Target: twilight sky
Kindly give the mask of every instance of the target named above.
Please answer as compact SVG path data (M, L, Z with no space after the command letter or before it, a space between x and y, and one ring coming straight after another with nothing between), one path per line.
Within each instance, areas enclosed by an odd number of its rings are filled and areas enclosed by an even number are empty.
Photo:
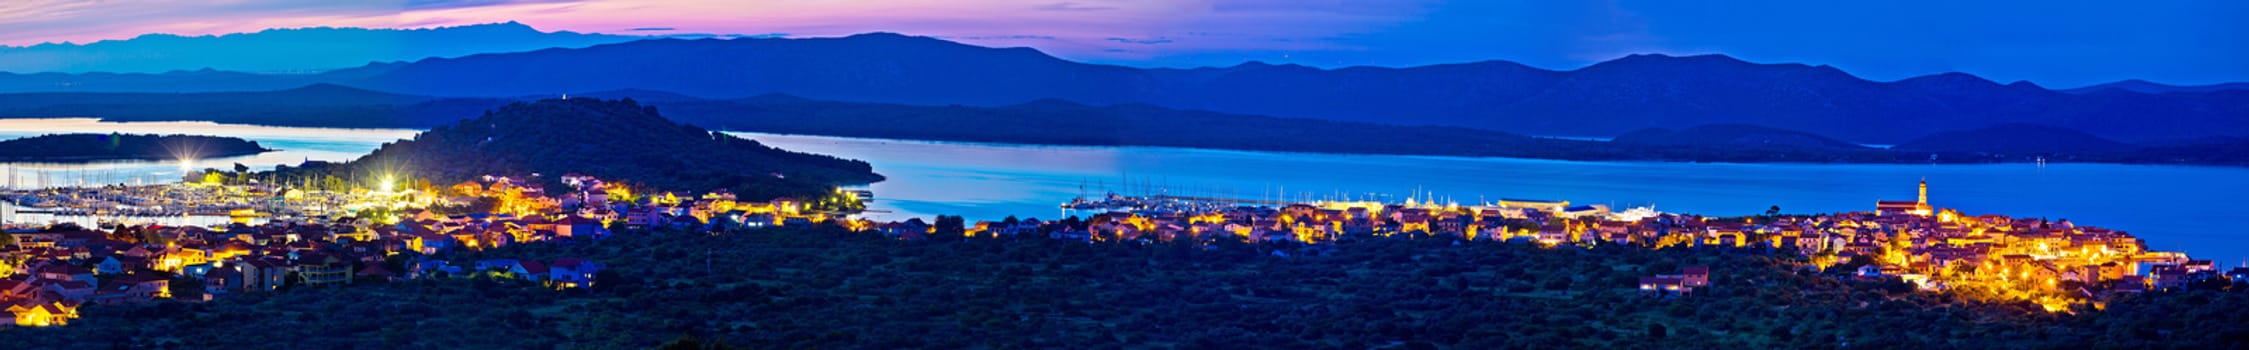
M933 36L986 46L1030 46L1067 59L1136 66L1224 66L1251 60L1329 67L1360 65L1399 66L1501 59L1552 69L1570 69L1632 53L1724 53L1755 62L1796 62L1833 65L1868 79L1885 81L1945 71L1964 71L2002 82L2027 80L2051 87L2071 87L2135 78L2178 85L2249 80L2249 16L2249 0L2132 1L2024 0L1962 1L1704 1L1352 0L506 0L0 0L0 46L129 38L143 33L222 34L281 27L333 26L407 28L518 21L546 30L613 33L784 34L791 37L836 36L877 31Z

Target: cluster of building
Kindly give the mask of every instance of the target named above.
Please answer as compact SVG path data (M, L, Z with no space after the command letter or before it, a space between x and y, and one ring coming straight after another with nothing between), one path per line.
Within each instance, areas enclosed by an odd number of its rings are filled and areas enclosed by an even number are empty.
M347 285L362 282L486 273L534 281L558 288L590 287L603 264L571 257L549 260L479 260L466 267L432 257L445 252L552 240L599 239L610 234L606 224L616 216L600 206L597 202L556 207L548 212L520 216L510 213L438 216L424 209L385 218L353 216L272 221L254 225L240 222L214 227L193 226L133 225L109 229L90 229L70 224L6 231L12 244L0 246L0 302L19 326L68 325L82 305L134 303L177 298L174 292L193 287L202 301L242 293L268 293L287 288ZM495 179L488 186L503 188L518 185L506 179ZM402 264L391 258L406 255Z
M672 193L644 194L589 176L570 174L559 178L569 189L556 194L520 178L492 176L442 189L396 192L386 188L357 196L375 204L335 204L361 210L344 217L310 217L210 227L143 225L103 231L67 226L9 232L16 244L0 247L0 302L21 326L68 324L81 304L129 303L174 298L172 283L194 283L204 298L305 286L343 285L361 281L482 273L537 281L559 288L591 286L604 265L583 259L525 260L480 260L463 267L432 257L454 252L547 241L598 240L615 234L611 228L725 231L763 227L832 225L912 240L950 231L970 237L1055 239L1077 241L1320 243L1349 238L1408 234L1471 240L1512 241L1551 247L1620 244L1658 248L1685 247L1792 252L1810 256L1818 269L1847 263L1859 266L1854 278L1906 280L1931 289L1962 289L2015 300L2033 300L2056 310L2111 294L2186 286L2207 279L2249 279L2249 268L2218 274L2213 264L2176 253L2147 251L2141 241L2123 232L2038 219L1967 215L1928 206L1926 182L1917 201L1881 201L1873 212L1725 219L1659 213L1645 207L1615 213L1605 206L1543 200L1506 200L1478 205L1360 202L1265 203L1159 196L1078 200L1064 206L1098 213L1055 221L1033 219L950 223L950 228L917 219L878 223L824 208L871 194L841 190L825 198L745 200L722 190L684 198ZM1641 278L1638 288L1653 296L1682 297L1711 284L1709 267ZM425 208L432 203L485 203L475 214L443 215ZM403 265L385 265L399 254L408 256Z
M367 281L484 274L535 281L557 288L591 287L604 264L582 259L525 260L503 259L478 260L461 265L435 258L449 253L540 242L602 239L613 235L612 227L719 231L788 225L841 224L863 230L872 228L866 220L841 220L841 213L819 211L813 201L790 198L743 200L723 189L684 199L675 194L636 195L627 187L584 175L570 174L559 178L570 189L556 192L520 177L490 176L440 189L395 190L388 179L376 188L333 193L255 184L237 185L201 182L154 186L112 186L93 189L52 189L16 192L8 198L38 212L123 218L198 215L211 211L259 213L256 220L238 215L225 225L173 225L103 221L105 227L87 228L72 224L9 227L6 233L15 244L0 245L0 303L21 327L69 324L81 305L131 303L175 298L173 283L195 283L203 300L241 293L266 293L287 288L344 285ZM482 202L490 206L473 213L441 215L429 208L441 205L459 206ZM832 199L866 197L866 192L838 190ZM401 264L385 264L400 254L409 257ZM164 207L191 208L186 211L157 211Z
M106 223L123 225L161 223L223 223L228 221L263 222L269 219L303 220L350 215L355 212L376 208L426 207L447 204L444 197L415 195L408 192L361 188L341 191L308 190L287 184L263 183L226 184L213 180L160 185L51 188L0 192L0 198L13 204L9 214L19 221L37 222L42 218L67 217L99 217ZM217 220L178 220L182 218L213 218Z
M1096 241L1134 241L1213 240L1223 239L1265 242L1323 243L1349 236L1384 236L1407 233L1424 233L1473 240L1519 240L1548 244L1597 243L1603 232L1595 230L1597 221L1656 216L1654 211L1644 208L1613 214L1605 205L1570 205L1568 201L1506 200L1479 206L1420 204L1409 198L1408 203L1352 202L1289 203L1278 206L1232 205L1186 205L1161 202L1205 201L1162 198L1120 198L1112 194L1109 200L1079 203L1134 203L1132 207L1111 207L1080 220L1062 221L1025 220L975 223L965 229L970 236L1013 236L1038 233L1056 239ZM935 228L917 219L904 222L864 224L886 233L910 239Z
M1653 276L1643 277L1639 279L1638 289L1645 294L1654 296L1675 297L1691 295L1695 288L1708 286L1710 270L1706 265L1682 268L1679 274L1661 274Z
M222 228L138 226L106 232L67 226L32 232L10 232L17 244L0 248L0 305L7 305L18 326L66 325L80 305L133 303L175 298L174 291L194 287L202 301L242 293L266 293L285 288L326 286L437 276L464 276L470 272L487 271L564 288L589 286L602 265L581 259L477 261L472 271L420 254L457 247L423 240L415 231L428 230L417 224L379 225L357 219L321 224L278 222L255 226L237 224ZM474 221L468 225L539 225L526 220ZM402 266L386 264L390 257L413 252ZM194 283L183 287L173 283Z
M2034 218L1966 214L1929 205L1926 181L1914 201L1878 201L1874 211L1815 215L1780 215L1727 219L1657 213L1644 208L1615 213L1602 206L1575 206L1565 201L1509 200L1474 206L1356 202L1289 203L1278 207L1161 204L1169 199L1157 197L1074 201L1065 207L1082 209L1126 204L1083 220L982 222L964 228L968 236L1018 236L1034 234L1056 239L1095 241L1245 240L1256 242L1322 242L1347 237L1415 233L1469 240L1507 240L1551 246L1625 244L1657 248L1678 247L1755 248L1809 255L1816 269L1849 264L1855 279L1898 279L1929 289L1953 289L1994 298L2033 301L2057 312L2076 304L2097 303L2115 294L2184 287L2203 281L2249 280L2249 267L2220 272L2209 260L2190 260L2183 253L2148 251L2140 239L2121 231ZM1708 268L1694 268L1679 274L1643 278L1640 288L1658 294L1683 295L1708 284ZM871 224L876 230L905 239L918 239L937 228L912 219L902 223Z
M865 197L865 191L839 190L827 199L805 199L782 197L762 200L742 198L722 188L695 196L681 196L675 193L636 194L624 185L606 182L588 175L566 174L559 179L573 190L551 196L541 187L518 178L486 175L481 183L465 183L452 186L453 195L470 202L479 197L496 198L491 216L476 214L439 217L426 210L415 213L407 220L435 224L450 220L494 218L500 220L515 220L519 218L562 217L556 225L565 229L554 233L565 236L581 232L607 233L606 228L615 223L634 229L724 230L788 225L805 226L835 222L856 227L872 224L863 220L844 220L849 213L819 210L814 201ZM500 245L537 239L531 237L510 240L498 236L456 233L454 242L466 245ZM536 226L514 231L540 232ZM568 230L569 226L577 226L583 230Z

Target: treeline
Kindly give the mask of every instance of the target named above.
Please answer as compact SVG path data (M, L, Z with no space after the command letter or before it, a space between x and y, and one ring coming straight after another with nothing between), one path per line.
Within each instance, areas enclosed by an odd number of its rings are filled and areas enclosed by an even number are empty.
M901 241L870 233L819 228L740 231L714 235L698 232L631 232L603 241L524 245L443 257L458 263L485 258L546 259L577 256L610 265L590 290L555 291L525 283L481 277L369 283L342 288L301 288L270 296L244 296L211 302L89 307L70 328L0 330L0 342L31 347L125 347L256 348L278 338L306 348L630 348L724 343L747 348L1369 348L1384 347L1478 349L1551 348L2240 348L2249 344L2249 296L2240 289L2150 293L2076 315L2048 313L2028 303L1986 303L1917 290L1901 282L1854 282L1802 268L1801 258L1769 257L1763 250L1651 250L1613 245L1581 249L1420 237L1356 238L1325 246L1164 243L1083 243L1042 239L964 238L940 233L925 241ZM1679 300L1645 297L1633 288L1638 276L1676 272L1684 266L1711 266L1713 284Z

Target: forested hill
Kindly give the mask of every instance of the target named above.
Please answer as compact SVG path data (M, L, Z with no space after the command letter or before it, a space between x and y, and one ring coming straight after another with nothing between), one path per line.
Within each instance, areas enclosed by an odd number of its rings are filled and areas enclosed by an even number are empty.
M691 192L727 189L750 198L821 195L830 192L834 186L882 181L867 162L783 150L693 126L675 123L658 114L656 108L631 101L576 98L514 103L449 126L441 126L416 135L413 139L387 144L368 155L343 165L346 174L364 176L388 172L408 173L440 184L464 181L488 174L522 176L541 174L551 177L574 172L635 183L661 190Z
M250 155L271 151L255 142L238 138L189 135L113 134L56 134L0 141L0 161L66 162L131 159L167 160L178 159L201 159Z

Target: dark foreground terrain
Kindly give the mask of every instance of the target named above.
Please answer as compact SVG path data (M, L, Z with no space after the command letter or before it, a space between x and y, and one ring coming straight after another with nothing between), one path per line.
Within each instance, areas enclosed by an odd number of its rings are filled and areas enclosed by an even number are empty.
M59 329L0 328L0 343L12 349L55 348L644 348L690 341L753 348L1439 348L1466 349L1518 348L2242 348L2249 332L2249 293L2209 290L2147 294L2076 315L2047 313L2032 305L1970 302L1893 283L1848 282L1797 267L1796 259L1763 257L1761 251L1651 250L1610 245L1589 250L1441 239L1367 238L1316 248L1244 245L1077 243L1038 239L946 238L910 242L837 229L771 229L719 234L628 232L600 242L525 245L445 258L464 264L473 259L581 257L611 265L591 290L556 291L530 284L481 276L381 283L368 281L344 288L295 288L268 296L243 296L210 302L85 307L82 319ZM1639 296L1632 287L1636 277L1695 265L1710 265L1713 285L1688 298L1669 300Z

